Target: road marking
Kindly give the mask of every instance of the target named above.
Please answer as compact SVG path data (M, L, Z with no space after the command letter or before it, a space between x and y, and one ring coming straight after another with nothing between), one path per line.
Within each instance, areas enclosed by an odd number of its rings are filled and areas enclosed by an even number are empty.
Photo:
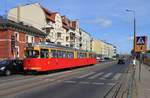
M121 74L122 73L117 73L117 75L116 73L112 79L113 80L118 80L120 78Z
M69 81L65 81L63 82L70 83L76 83L76 81L71 81L67 80Z
M105 85L109 85L112 86L116 84L114 83L108 83Z
M102 83L95 82L91 84L95 85L104 85L106 83Z
M79 82L79 84L89 84L89 82Z
M107 80L105 78L101 77L101 78L98 79L102 80Z
M104 78L107 78L113 74L111 73L106 73L108 74L104 75Z
M89 79L94 79L103 74L103 72L101 72L99 73L94 75L88 78Z
M96 72L91 72L86 74L79 76L81 77L76 77L78 78L80 78L78 79L84 78L91 75L95 73Z
M112 73L108 73L106 74L102 77L98 79L105 80L107 80L105 79L112 75Z

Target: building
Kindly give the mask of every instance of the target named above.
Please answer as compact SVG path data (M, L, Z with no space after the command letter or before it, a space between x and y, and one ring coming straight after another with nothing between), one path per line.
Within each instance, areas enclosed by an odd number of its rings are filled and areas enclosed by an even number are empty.
M80 49L84 50L91 51L91 39L92 41L91 35L84 30L80 28Z
M21 23L17 23L7 19L5 19L1 17L0 18L0 51L1 49L0 54L0 59L11 58L19 58L23 59L25 57L24 54L25 47L29 44L28 43L38 42L45 41L45 37L46 35L44 33L37 29L31 26L24 25Z
M95 39L93 39L92 44L92 51L96 52L97 55L101 57L103 56L104 52L104 44L101 40Z
M116 47L113 45L104 41L96 39L93 39L92 44L92 51L96 52L97 56L101 57L110 58L114 58L112 57L116 56Z
M21 22L21 23L29 25L34 27L40 30L48 35L46 41L48 42L55 43L61 45L68 46L79 49L79 37L80 39L79 30L79 25L77 21L74 21L69 19L65 16L61 16L58 12L54 12L50 11L39 4L37 3L32 3L34 4L21 5L17 7L13 8L8 11L8 19L12 20L16 22Z

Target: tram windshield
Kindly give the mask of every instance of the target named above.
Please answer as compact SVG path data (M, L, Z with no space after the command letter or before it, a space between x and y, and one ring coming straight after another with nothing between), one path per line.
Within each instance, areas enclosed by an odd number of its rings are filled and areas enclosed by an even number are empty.
M39 56L39 51L37 50L28 50L25 52L25 56L28 58L38 58Z

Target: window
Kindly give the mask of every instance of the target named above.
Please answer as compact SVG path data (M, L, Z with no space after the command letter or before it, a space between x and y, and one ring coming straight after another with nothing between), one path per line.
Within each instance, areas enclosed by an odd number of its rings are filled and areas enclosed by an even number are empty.
M58 57L57 52L56 50L51 50L52 56L52 58L57 58Z
M62 56L61 51L57 51L58 57L58 58L62 58Z
M40 42L42 42L42 39L40 37Z
M39 56L39 51L37 50L28 50L25 52L25 56L28 58L38 58Z
M67 55L68 58L74 58L74 53L72 52L68 52Z
M26 43L28 43L28 35L26 35Z
M89 58L96 58L96 54L90 53L89 56Z
M66 58L67 56L65 51L62 51L61 54L62 54L62 58Z
M57 45L61 45L61 42L57 42Z
M31 42L34 43L34 37L31 37Z
M41 49L40 53L40 57L43 58L49 58L49 53L48 49Z
M78 53L78 58L86 58L87 56L87 54L85 53Z
M90 58L92 58L92 54L90 52L89 57Z
M15 32L14 35L16 39L16 41L19 41L19 33L17 32Z
M66 37L66 41L70 40L69 39L69 37Z
M59 31L57 34L57 38L61 38L61 33Z

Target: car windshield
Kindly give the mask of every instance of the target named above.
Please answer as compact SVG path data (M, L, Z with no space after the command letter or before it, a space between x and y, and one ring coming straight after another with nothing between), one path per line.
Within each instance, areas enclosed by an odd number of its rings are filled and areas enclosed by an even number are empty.
M8 60L2 60L4 61L0 61L0 66L9 64Z

